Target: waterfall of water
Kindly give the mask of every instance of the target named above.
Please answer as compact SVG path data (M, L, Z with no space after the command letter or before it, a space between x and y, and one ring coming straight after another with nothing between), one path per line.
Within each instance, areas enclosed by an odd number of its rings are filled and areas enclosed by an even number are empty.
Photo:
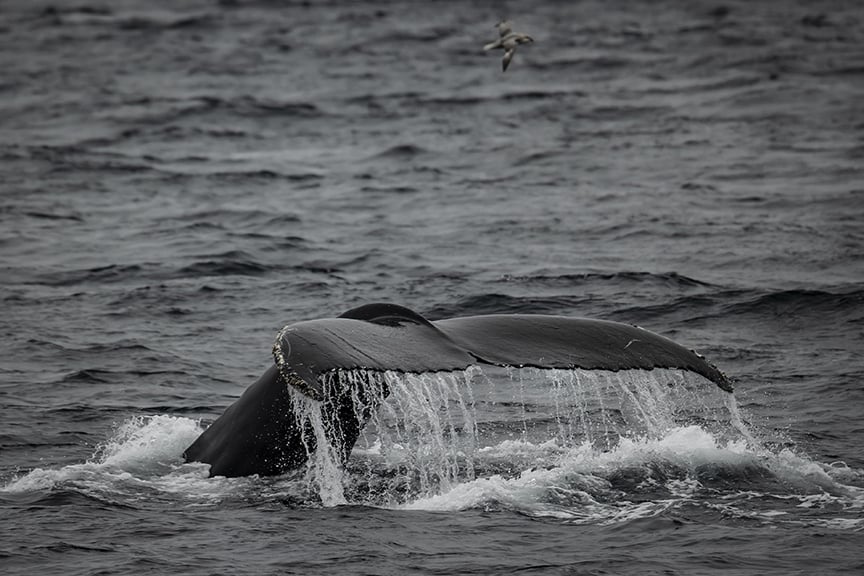
M430 494L448 490L454 485L490 473L517 474L532 467L550 465L555 455L586 443L601 451L613 448L621 438L660 438L683 423L747 432L729 395L697 376L678 370L635 370L618 372L563 370L473 368L465 371L413 374L357 370L329 373L325 385L349 395L357 422L364 423L349 466L352 490L398 500L403 495ZM323 404L296 393L293 410L304 431L303 438L309 454L305 476L326 505L344 502L347 482L338 447L334 448L334 428ZM521 445L524 451L512 450L497 458L495 447Z
M306 482L315 489L325 507L346 503L343 486L343 470L335 448L329 440L321 402L312 399L292 389L292 407L296 420L300 424L302 432L301 437L308 456L306 464Z

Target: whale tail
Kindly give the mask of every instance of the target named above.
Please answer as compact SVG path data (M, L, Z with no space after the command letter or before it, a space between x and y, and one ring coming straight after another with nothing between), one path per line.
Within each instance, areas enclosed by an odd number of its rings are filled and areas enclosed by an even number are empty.
M295 414L296 391L320 404L326 439L344 462L368 419L389 391L368 377L346 383L333 376L345 371L419 373L465 370L476 365L520 368L601 370L613 371L662 368L684 370L698 374L730 393L732 385L725 375L699 355L666 338L640 328L615 322L558 316L517 314L463 317L430 321L409 309L394 304L371 304L347 311L340 317L306 321L288 325L279 333L273 346L274 364L183 453L186 460L211 464L210 476L279 475L306 463L317 441L307 433L308 423Z

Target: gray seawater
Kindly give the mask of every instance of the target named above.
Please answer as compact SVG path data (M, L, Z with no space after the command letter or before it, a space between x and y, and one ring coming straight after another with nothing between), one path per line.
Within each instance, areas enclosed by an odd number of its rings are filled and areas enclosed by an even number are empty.
M864 11L856 1L368 2L1 0L0 19L0 556L3 574L283 573L432 574L841 574L864 570L864 359ZM331 316L375 300L403 304L432 319L480 313L548 313L634 322L698 350L736 380L734 397L677 374L436 374L400 381L409 393L394 397L371 425L344 471L320 457L311 468L279 479L209 479L203 465L183 464L180 454L269 365L272 337L288 322ZM501 74L499 54L482 53L502 16L535 38Z

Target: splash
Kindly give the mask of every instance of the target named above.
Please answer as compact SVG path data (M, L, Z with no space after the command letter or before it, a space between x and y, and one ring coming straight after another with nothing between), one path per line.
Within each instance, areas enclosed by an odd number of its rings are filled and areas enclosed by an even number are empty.
M177 463L178 457L202 431L197 422L186 418L181 418L164 415L134 416L119 425L110 439L98 447L91 463L106 469L122 470L129 473L148 474L156 474L170 470L171 466Z
M156 479L169 477L183 465L182 452L202 431L198 422L191 419L166 415L132 417L117 426L111 438L96 448L93 457L83 464L74 464L55 469L37 468L7 483L1 490L5 492L24 492L49 490L59 485L70 485L78 487L87 492L104 492L118 487L122 484L153 484ZM200 478L207 472L203 465L185 465L187 470L196 470L195 475ZM163 483L170 492L170 481Z
M292 407L308 457L304 468L278 478L209 478L207 465L183 462L182 452L203 431L196 420L166 415L133 417L120 424L87 462L53 469L35 469L6 483L0 493L72 490L112 502L210 506L233 500L275 501L300 506L358 504L392 508L454 511L470 508L503 509L579 523L612 523L661 514L713 514L750 522L788 522L855 530L864 529L864 473L841 462L822 464L788 448L771 448L748 423L732 396L696 377L676 371L595 372L559 370L473 369L460 372L409 374L357 370L329 373L322 385L350 400L356 420L366 423L349 459L338 447L347 428L339 426L331 407L292 390Z
M349 502L410 509L459 510L469 508L508 509L575 522L619 522L678 510L691 505L719 514L765 521L779 508L806 508L814 494L826 494L829 502L818 500L817 505L858 511L864 501L860 474L840 463L825 466L787 449L775 454L759 441L759 434L749 428L733 396L688 373L670 370L611 372L530 369L495 371L474 369L465 372L416 375L385 373L378 376L389 394L360 437L343 481Z
M438 373L415 375L392 372L355 370L331 372L325 375L322 387L349 396L357 422L365 422L360 441L354 452L383 458L394 466L408 468L404 473L391 475L396 491L401 486L419 484L421 492L445 488L465 476L474 477L471 455L475 452L477 432L473 421L474 411L468 383L470 372ZM334 423L332 408L291 389L293 415L300 428L302 440L308 457L303 474L309 487L325 506L348 503L343 487L348 482L338 446L343 442L342 433ZM370 468L366 470L370 477L378 473Z
M838 474L833 473L834 466L825 466L785 451L775 454L756 451L743 439L723 443L698 425L673 427L660 438L621 439L613 450L599 450L588 441L565 450L560 447L502 445L493 449L519 457L527 448L547 457L544 466L532 466L512 475L494 474L463 482L446 491L424 495L405 501L400 507L411 510L454 511L476 508L491 510L505 509L540 517L552 517L579 524L612 524L665 514L692 516L696 514L717 515L742 521L774 524L781 522L822 526L830 520L834 527L860 530L864 525L860 512L864 502L864 488L841 484L840 477L849 470L841 466Z
M601 450L613 448L623 438L661 438L683 421L696 421L717 426L724 419L718 412L725 410L724 393L676 371L631 371L624 373L529 369L475 370L417 375L389 372L378 374L389 397L380 399L381 408L371 417L355 449L355 455L366 462L366 470L353 470L364 478L359 483L371 494L386 494L390 501L443 493L461 483L497 473L511 475L532 466L548 466L554 456L582 443Z

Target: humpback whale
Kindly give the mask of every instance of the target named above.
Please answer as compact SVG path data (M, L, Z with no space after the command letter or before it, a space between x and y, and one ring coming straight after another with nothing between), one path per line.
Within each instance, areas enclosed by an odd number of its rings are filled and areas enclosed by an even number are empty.
M303 465L314 447L294 414L291 388L321 403L329 441L343 461L347 459L364 424L388 391L370 385L346 386L337 378L328 377L343 371L357 371L417 373L464 370L479 364L518 368L608 370L669 368L695 372L730 393L733 389L728 378L700 355L666 338L636 326L609 321L549 315L511 314L472 316L430 321L410 309L393 304L375 303L350 310L338 317L298 322L282 328L273 346L274 364L231 405L184 451L184 459L210 464L210 476L280 475Z

